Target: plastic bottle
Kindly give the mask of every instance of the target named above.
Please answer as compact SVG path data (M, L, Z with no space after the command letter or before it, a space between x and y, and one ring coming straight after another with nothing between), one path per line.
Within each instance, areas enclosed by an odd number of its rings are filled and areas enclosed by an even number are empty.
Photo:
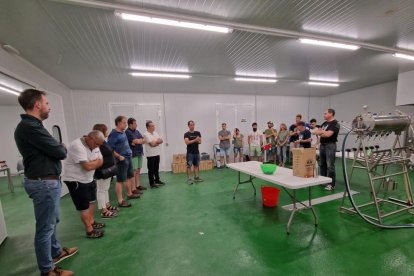
M314 174L313 172L314 178L320 177L319 176L319 168L317 160L314 165Z

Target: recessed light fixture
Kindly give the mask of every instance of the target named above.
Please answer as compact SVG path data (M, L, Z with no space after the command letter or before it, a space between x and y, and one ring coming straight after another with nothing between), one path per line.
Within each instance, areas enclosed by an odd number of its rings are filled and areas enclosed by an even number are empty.
M8 87L1 85L0 86L0 91L6 92L18 96L20 95L20 92L17 91Z
M262 82L275 83L278 81L275 79L257 78L251 78L239 77L235 77L234 80L238 81L255 82Z
M400 53L395 53L393 56L400 58L401 58L409 60L414 60L414 56L404 54Z
M360 48L360 46L356 45L349 44L345 44L334 42L318 40L305 38L300 38L299 40L301 43L315 45L322 46L333 47L343 49L352 50L356 50Z
M339 85L338 83L334 83L322 82L309 81L308 84L310 85L323 86L338 87Z
M211 25L207 25L198 23L189 22L174 20L170 19L147 16L124 12L120 11L115 11L115 14L125 20L129 20L134 21L150 23L178 27L194 29L200 30L217 32L222 33L229 33L233 30L226 27L224 27Z
M142 72L131 72L130 75L137 77L153 77L172 78L178 78L187 79L192 77L189 75L182 74L164 73L143 72Z

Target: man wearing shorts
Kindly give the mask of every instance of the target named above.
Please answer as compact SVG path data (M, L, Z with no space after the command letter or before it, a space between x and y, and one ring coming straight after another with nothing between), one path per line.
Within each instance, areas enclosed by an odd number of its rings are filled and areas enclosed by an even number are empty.
M143 144L145 143L143 137L137 128L137 124L135 118L128 118L128 127L125 132L127 136L130 147L132 151L132 162L134 170L134 182L132 186L132 193L136 194L140 194L144 190L146 190L146 188L140 185L140 171L142 167L143 153Z
M135 199L140 198L140 194L133 194L132 189L134 177L132 162L132 152L129 146L127 137L124 131L127 126L127 118L123 116L117 116L115 119L115 124L116 128L112 130L112 131L108 137L108 143L110 147L114 150L114 155L117 160L117 165L118 169L117 176L117 181L115 189L116 191L118 202L118 206L123 208L126 207L131 207L131 204L127 201L123 199L123 195L122 188L124 185L128 199Z
M263 140L262 133L257 127L257 123L255 121L252 125L252 131L249 133L248 137L249 151L250 159L252 160L257 159L260 163L262 154L261 148L263 144Z
M87 238L99 238L103 236L104 232L98 229L105 227L104 223L99 223L94 220L96 193L97 192L96 183L93 178L95 170L103 165L103 158L98 146L103 144L105 139L103 133L97 130L93 130L88 135L77 139L70 143L67 149L68 155L64 162L62 179L68 187L72 200L76 208L80 213L80 217L85 227Z
M218 133L218 138L220 142L219 144L220 152L220 163L222 167L226 166L229 162L230 141L231 137L231 132L226 129L227 126L226 123L222 123L222 131L221 129ZM224 158L225 156L226 163L224 163Z
M199 131L195 131L195 123L191 119L188 123L189 131L184 134L184 141L187 146L187 152L186 156L187 166L187 176L188 178L186 183L190 185L193 184L193 180L191 178L191 166L193 166L194 180L196 182L200 182L204 181L199 177L199 164L200 160L199 145L202 141L201 134Z

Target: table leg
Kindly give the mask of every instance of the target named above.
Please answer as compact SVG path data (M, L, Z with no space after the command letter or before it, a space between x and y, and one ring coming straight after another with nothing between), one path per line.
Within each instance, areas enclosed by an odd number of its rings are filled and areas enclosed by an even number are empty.
M238 182L234 190L233 195L233 200L235 199L235 195L240 184L248 183L252 183L251 184L254 190L254 196L256 196L256 189L253 182L254 176L253 178L250 174L249 176L249 180L243 181L241 181L241 173L239 170L238 175Z
M14 188L11 176L10 168L8 168L6 172L7 173L8 181L8 186L10 191L13 192L14 192Z

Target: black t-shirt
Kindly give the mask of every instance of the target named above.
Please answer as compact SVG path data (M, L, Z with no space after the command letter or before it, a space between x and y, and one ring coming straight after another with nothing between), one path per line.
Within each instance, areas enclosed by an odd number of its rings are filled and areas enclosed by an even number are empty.
M289 138L289 142L293 142L297 140L298 140L298 135L295 135L296 134L295 129L297 128L297 124L292 124L289 128L289 132L294 132L294 135L290 136Z
M187 144L187 153L194 154L199 154L199 144L197 143ZM192 140L196 139L197 137L201 137L201 133L199 131L196 131L192 132L186 132L184 135L184 139L187 138L191 141Z
M329 137L320 137L320 144L337 142L337 138L340 128L338 121L334 120L330 122L325 121L321 126L322 129L326 131L333 131L333 135Z
M298 139L301 140L305 140L311 138L311 132L307 129L303 130L305 131L300 132ZM300 143L301 147L306 148L310 148L311 146L311 142L306 142L304 143Z

